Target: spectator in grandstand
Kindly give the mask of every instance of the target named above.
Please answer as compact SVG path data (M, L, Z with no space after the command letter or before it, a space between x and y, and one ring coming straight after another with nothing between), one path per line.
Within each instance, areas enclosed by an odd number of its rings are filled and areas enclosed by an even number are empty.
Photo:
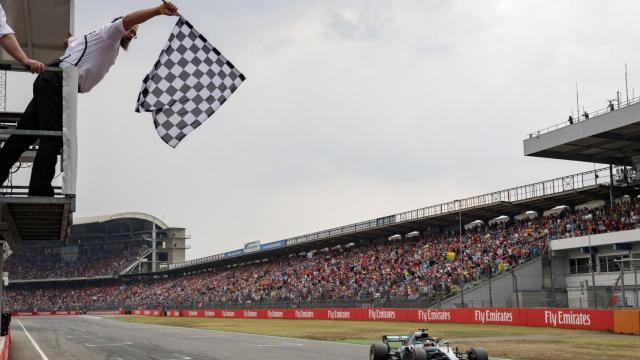
M41 62L28 58L20 46L12 29L7 23L6 18L6 13L0 4L0 43L4 50L12 56L16 60L28 68L33 73L40 73L44 70L44 66Z
M60 246L48 246L30 247L24 246L7 260L7 268L10 272L11 280L29 280L63 278L86 278L112 276L118 275L147 251L148 247L144 241L134 241L126 243L112 243L101 245L81 245L78 250L77 257L73 260L63 259Z
M174 16L178 14L177 9L172 3L166 2L159 6L134 12L117 19L93 32L83 36L69 39L65 54L52 65L61 67L76 66L79 72L78 89L80 93L88 92L102 80L117 58L120 46L126 50L131 42L137 35L138 25L156 16L163 15ZM18 123L17 129L62 131L62 76L60 71L45 71L36 78L33 88L34 96ZM62 138L45 136L40 138L39 148L34 161L29 187L29 196L53 196L53 189L51 183L55 173L55 166L62 144ZM0 184L5 182L11 168L20 157L38 138L33 136L11 135L0 151Z
M302 306L307 302L370 301L386 301L391 298L434 300L459 292L464 284L479 282L490 276L511 271L520 264L543 253L548 240L601 232L619 231L635 228L640 220L640 201L636 198L625 197L612 209L607 205L594 208L571 211L567 208L557 214L491 224L468 230L460 237L458 233L445 232L399 241L362 241L351 247L326 248L304 254L293 253L264 262L232 265L184 274L175 274L165 279L123 278L98 285L94 282L73 286L45 285L8 289L8 305L15 310L51 309L70 310L87 309L158 308L164 304L170 307L247 306L263 303ZM90 265L81 267L88 274L101 274L100 268L96 268ZM19 261L25 267L29 267L34 261ZM119 263L113 259L106 263ZM41 274L47 274L43 266ZM16 260L13 255L8 262Z

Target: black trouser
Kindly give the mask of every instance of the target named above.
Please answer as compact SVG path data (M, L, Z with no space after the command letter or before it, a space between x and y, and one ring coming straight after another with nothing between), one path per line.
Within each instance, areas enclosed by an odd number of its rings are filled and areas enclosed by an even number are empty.
M39 147L33 165L29 187L29 196L53 196L54 192L51 183L53 179L58 155L62 147L62 138L58 136L45 136L39 137L35 136L11 135L0 151L0 184L5 182L12 167L24 152L39 139ZM61 72L46 71L36 77L33 87L33 97L17 124L17 129L34 130L62 131L62 76Z

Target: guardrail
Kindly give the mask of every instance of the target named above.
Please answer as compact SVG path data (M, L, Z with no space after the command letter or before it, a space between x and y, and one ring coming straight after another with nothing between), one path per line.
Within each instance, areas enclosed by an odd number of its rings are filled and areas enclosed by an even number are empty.
M595 111L591 113L589 113L589 117L585 119L584 115L579 115L572 124L567 120L564 121L540 130L529 133L528 137L529 139L562 128L587 120L595 118L604 114L622 109L640 102L640 97L636 97L619 103L617 108L611 110L609 106Z
M76 129L78 76L77 69L73 67L63 68L47 66L46 71L62 72L63 76L62 94L63 122L63 129L59 131L17 129L15 127L21 113L7 112L4 117L0 116L0 137L3 141L7 136L16 135L42 137L46 136L61 137L63 142L61 158L62 185L54 190L57 196L75 197L77 164L77 133ZM0 71L28 72L29 68L14 62L0 62ZM26 197L22 190L27 187L11 186L0 189L3 196L11 196ZM19 165L16 171L24 167ZM29 150L35 150L32 146Z

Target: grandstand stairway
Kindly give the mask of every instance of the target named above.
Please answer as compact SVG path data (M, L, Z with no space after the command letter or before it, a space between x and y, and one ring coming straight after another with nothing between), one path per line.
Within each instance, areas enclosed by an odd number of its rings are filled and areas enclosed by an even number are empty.
M548 257L547 250L541 255L514 267L509 271L494 276L472 284L466 284L463 295L465 307L511 307L540 306L544 303L549 303L550 291L545 284L545 271L547 267L544 260ZM462 307L460 294L458 293L443 299L432 305L433 308L455 308ZM490 299L489 284L491 284L491 304ZM556 298L562 298L562 294L556 294ZM559 303L565 301L558 301L557 305L563 305Z
M123 271L119 275L123 275L131 273L135 273L133 271L138 265L142 261L148 256L152 254L153 250L152 249L148 249L145 253L138 258L129 265L125 267Z

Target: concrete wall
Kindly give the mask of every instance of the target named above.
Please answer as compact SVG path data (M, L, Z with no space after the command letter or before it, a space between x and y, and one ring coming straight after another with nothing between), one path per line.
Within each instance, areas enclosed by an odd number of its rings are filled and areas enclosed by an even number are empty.
M599 258L603 256L616 255L629 255L640 258L640 230L635 229L626 231L586 236L567 239L553 240L549 244L553 254L553 266L556 286L567 288L568 306L577 308L596 307L600 308L607 307L612 295L617 297L619 304L613 307L623 304L623 296L621 286L622 282L618 281L621 272L606 272L600 266ZM589 247L589 243L596 251L596 270L593 275L590 273L570 274L569 267L569 259L589 258L589 254L582 253L581 249ZM624 295L628 305L640 306L640 284L637 291L635 286L640 280L640 263L637 263L637 274L632 271L625 271L624 276L625 290ZM631 245L631 251L614 250L614 244L620 244L627 243ZM596 288L594 300L594 280Z
M640 251L640 229L629 230L588 236L584 236L555 240L550 240L549 245L550 249L554 251L565 250L574 250L579 252L581 247L588 247L590 243L592 247L597 247L612 248L614 243L632 243L633 249Z
M169 264L173 264L183 262L185 261L186 237L186 230L183 228L169 228L168 231L173 235L164 242L164 246L163 250L167 251L168 256L168 260Z

